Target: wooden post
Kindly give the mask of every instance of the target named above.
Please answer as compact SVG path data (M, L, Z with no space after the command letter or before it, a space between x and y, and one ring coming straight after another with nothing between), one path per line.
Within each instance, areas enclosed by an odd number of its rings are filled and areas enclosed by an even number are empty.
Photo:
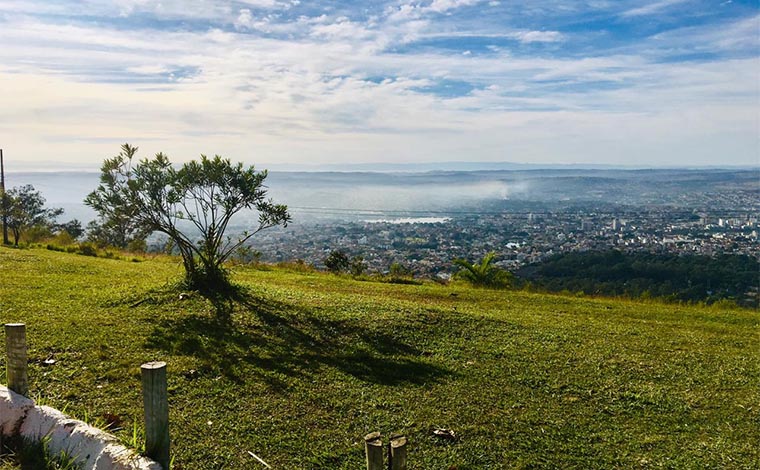
M379 432L372 432L364 437L366 458L367 470L383 470L383 452L382 437Z
M161 465L163 470L169 470L170 459L169 454L170 443L169 432L169 419L166 366L166 362L149 362L141 366L145 421L146 443L146 455Z
M21 323L13 323L9 324L5 324L6 348L7 366L7 381L9 389L21 395L26 396L28 392L27 353L26 336L26 331L25 324Z
M390 470L407 470L407 454L406 449L407 439L403 436L399 436L395 437L392 437L389 444L389 455L390 465L389 463Z

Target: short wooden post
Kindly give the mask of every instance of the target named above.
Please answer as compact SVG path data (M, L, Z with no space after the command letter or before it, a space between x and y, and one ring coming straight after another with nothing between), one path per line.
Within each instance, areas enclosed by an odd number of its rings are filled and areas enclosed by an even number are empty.
M379 432L372 432L364 437L366 458L367 470L383 470L383 452L382 437Z
M145 446L147 456L160 464L163 470L169 470L170 459L169 454L170 443L169 432L169 417L166 366L166 362L149 362L141 366L145 422L146 441Z
M389 445L389 458L390 462L389 466L391 470L407 470L407 454L406 449L407 439L403 436L397 436L391 438Z
M26 396L28 392L28 384L26 332L25 324L20 323L5 324L7 367L7 381L9 389L21 395Z

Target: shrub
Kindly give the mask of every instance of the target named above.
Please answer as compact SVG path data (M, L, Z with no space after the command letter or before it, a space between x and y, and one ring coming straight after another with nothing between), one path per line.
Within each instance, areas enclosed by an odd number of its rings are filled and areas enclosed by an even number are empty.
M86 256L90 256L97 257L98 255L97 248L91 243L88 242L79 244L76 253Z
M456 277L464 280L475 286L491 288L504 288L509 287L512 283L513 275L510 273L494 265L495 252L488 252L479 264L473 264L464 259L457 259L453 260L454 265L458 266L462 269L455 274Z
M347 272L349 269L351 264L349 259L347 255L344 251L340 250L333 250L324 261L325 266L330 272L335 273Z

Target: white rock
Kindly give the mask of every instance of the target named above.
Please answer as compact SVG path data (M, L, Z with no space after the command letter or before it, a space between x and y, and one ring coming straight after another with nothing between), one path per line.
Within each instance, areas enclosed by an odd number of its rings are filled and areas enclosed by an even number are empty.
M0 386L0 433L4 436L10 436L16 433L20 427L28 411L34 407L34 401L30 399L15 393L4 386Z
M122 446L113 444L106 447L100 455L92 470L162 470L161 466L157 463L138 455L132 451Z
M50 455L56 457L64 453L75 460L79 468L86 470L162 470L160 465L119 444L114 436L80 421L71 419L56 409L45 406L35 406L34 401L10 391L7 387L0 386L0 429L5 436L17 435L34 442L47 438L47 450Z
M40 441L51 433L56 426L62 426L68 419L64 414L57 410L46 406L35 406L28 411L20 429L20 433L22 437L34 442Z

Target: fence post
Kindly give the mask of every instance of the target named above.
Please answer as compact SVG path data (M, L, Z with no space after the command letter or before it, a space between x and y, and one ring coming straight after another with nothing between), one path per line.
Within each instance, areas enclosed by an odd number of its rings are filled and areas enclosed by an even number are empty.
M407 470L407 454L406 449L407 439L403 436L397 436L390 439L389 448L390 470Z
M7 378L8 388L21 395L26 396L28 393L28 384L26 332L25 324L21 323L10 323L5 325L7 368Z
M166 362L149 362L141 366L146 438L146 455L161 465L163 470L169 470L170 459L169 454L170 443L169 432L169 416L167 386Z
M372 432L364 437L366 458L367 470L383 470L383 452L382 437L379 432Z

